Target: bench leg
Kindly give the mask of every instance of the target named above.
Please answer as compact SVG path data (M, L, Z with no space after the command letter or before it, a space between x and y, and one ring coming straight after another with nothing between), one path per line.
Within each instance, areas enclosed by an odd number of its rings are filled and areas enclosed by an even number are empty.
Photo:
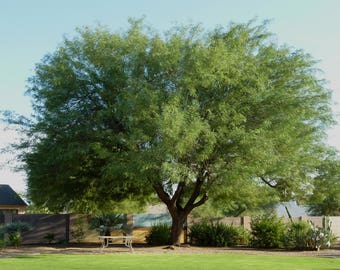
M132 241L132 239L125 239L124 244L124 245L130 249L130 252L133 252Z
M102 244L102 248L104 248L108 247L109 243L109 239L103 239Z

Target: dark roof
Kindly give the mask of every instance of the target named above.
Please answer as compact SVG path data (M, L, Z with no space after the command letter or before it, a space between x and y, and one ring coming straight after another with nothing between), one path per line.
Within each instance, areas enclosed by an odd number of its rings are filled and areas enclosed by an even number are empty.
M27 206L27 205L15 191L8 185L0 184L0 205L22 206Z

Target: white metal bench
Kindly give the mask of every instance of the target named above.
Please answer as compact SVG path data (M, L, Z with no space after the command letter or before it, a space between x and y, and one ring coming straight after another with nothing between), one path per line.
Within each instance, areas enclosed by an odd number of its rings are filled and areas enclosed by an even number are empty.
M113 244L115 243L109 240L117 239L121 239L123 240L123 244L130 249L131 252L133 252L132 242L133 236L129 235L131 236L99 236L99 240L100 238L102 241L102 248L104 248L108 247L109 244Z

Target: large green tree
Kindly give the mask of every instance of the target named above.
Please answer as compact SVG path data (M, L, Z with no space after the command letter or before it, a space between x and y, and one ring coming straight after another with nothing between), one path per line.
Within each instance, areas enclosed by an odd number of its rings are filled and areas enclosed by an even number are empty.
M243 194L248 190L262 196L268 192L260 192L268 187L275 188L282 198L287 198L305 189L318 159L316 146L323 143L325 129L332 121L330 106L330 93L316 76L315 63L307 53L284 46L278 46L264 24L256 25L252 22L244 24L231 24L226 28L217 28L211 31L203 31L197 26L178 27L162 34L147 30L140 21L133 21L126 32L113 33L104 28L80 29L76 37L66 40L52 53L47 55L37 65L27 93L32 97L34 114L30 120L21 122L29 137L16 147L21 150L21 156L27 175L29 196L36 205L43 205L54 211L69 207L85 211L98 208L110 208L115 201L142 200L155 193L166 205L172 217L172 243L178 244L181 228L189 213L207 201L208 196L228 199L228 195Z

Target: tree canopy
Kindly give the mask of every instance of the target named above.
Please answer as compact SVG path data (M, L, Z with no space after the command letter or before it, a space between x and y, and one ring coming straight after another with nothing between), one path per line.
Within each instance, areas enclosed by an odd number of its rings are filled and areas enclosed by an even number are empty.
M323 160L317 168L317 172L313 184L313 190L311 195L308 201L310 213L313 215L340 216L340 159L338 154L333 151L329 151L327 156Z
M281 198L288 198L306 189L320 157L319 150L325 139L325 130L333 121L330 106L330 92L318 78L314 60L301 50L277 45L264 24L256 25L252 22L244 24L231 24L227 27L206 31L195 25L176 27L163 34L148 30L141 21L132 20L129 29L120 33L114 33L103 27L79 29L77 37L66 39L54 52L47 55L37 65L27 93L32 97L34 114L29 121L23 121L28 137L18 146L27 176L29 195L36 205L44 205L56 211L69 207L85 211L98 208L110 208L115 201L134 200L144 202L149 195L156 193L160 200L166 204L173 219L172 240L177 243L180 228L188 214L195 208L205 203L209 196L237 200L237 193L247 197L247 192L266 194L268 188L274 188Z

